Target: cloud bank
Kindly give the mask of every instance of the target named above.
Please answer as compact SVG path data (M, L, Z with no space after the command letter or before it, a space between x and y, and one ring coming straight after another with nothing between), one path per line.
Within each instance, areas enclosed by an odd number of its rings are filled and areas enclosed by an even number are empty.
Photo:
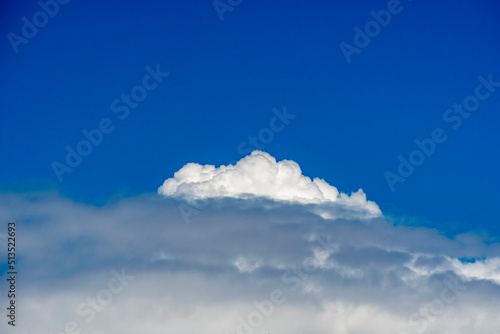
M153 194L122 200L99 207L76 202L52 193L0 194L0 220L15 220L19 229L19 271L22 275L18 301L22 312L16 331L28 334L69 332L65 328L73 328L75 333L103 334L113 332L154 334L158 333L251 334L269 333L312 334L409 334L418 333L441 334L498 334L500 326L500 244L488 235L469 233L448 237L434 229L392 224L381 215L366 216L364 205L350 205L332 191L326 183L321 188L303 176L295 163L286 162L295 171L282 179L306 180L297 187L283 180L294 196L281 195L278 184L268 188L261 186L260 174L252 171L250 165L266 175L276 175L261 167L275 168L279 164L261 151L243 159L229 180L256 177L253 195L217 187L217 169L198 165L195 172L177 175L164 189L173 196ZM203 177L212 184L199 195L207 204L189 225L184 222L178 206L187 204L187 199L173 194L195 195ZM115 277L123 269L131 278L122 287ZM314 213L310 207L323 206L335 219ZM13 333L4 320L0 325L1 333ZM0 247L6 249L6 234L0 234ZM3 278L0 289L7 291ZM233 194L229 196L219 196L214 193Z

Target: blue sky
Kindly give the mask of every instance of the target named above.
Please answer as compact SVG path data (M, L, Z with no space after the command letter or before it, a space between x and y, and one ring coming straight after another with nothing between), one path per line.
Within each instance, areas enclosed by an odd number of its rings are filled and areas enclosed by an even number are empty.
M304 323L315 323L314 307L349 311L359 325L343 328L353 333L364 332L371 306L396 320L393 332L404 330L408 313L439 295L443 285L460 278L471 293L461 298L465 306L482 314L499 314L487 300L500 293L498 199L500 160L498 156L500 109L500 7L496 1L446 0L275 2L256 0L114 2L49 0L20 2L8 0L1 4L0 81L0 219L15 220L26 227L23 252L27 292L50 300L51 317L45 324L48 331L60 332L81 299L96 292L112 271L126 266L138 279L126 300L142 300L140 286L149 286L144 298L150 302L142 315L156 325L154 314L164 315L163 295L186 309L168 325L178 333L200 331L187 323L205 327L187 297L175 295L200 290L200 303L223 318L217 307L245 314L251 293L265 299L285 270L311 255L317 262L305 293L289 293L285 319L294 319L294 307L305 301L312 308ZM445 328L472 333L497 333L500 324L419 322L438 334ZM330 324L318 322L317 328L285 327L276 316L272 323L283 332L325 333ZM66 150L92 150L69 167ZM334 237L330 248L310 255L314 246L329 235ZM27 313L37 314L39 299L25 297ZM464 319L462 309L450 305L450 319ZM102 318L91 324L97 333L108 326ZM218 173L238 161L242 163L220 178ZM179 208L186 206L191 212L189 225ZM357 51L347 56L341 46L348 44ZM252 140L260 151L248 156ZM124 322L123 333L139 325ZM424 295L412 283L428 288ZM224 333L219 327L204 332ZM148 332L157 332L165 329L159 325ZM134 317L119 313L127 322Z
M42 187L56 188L69 195L87 202L105 201L111 196L130 195L155 191L157 184L189 161L221 165L239 159L238 144L267 125L274 109L285 106L298 117L264 149L276 157L298 160L306 175L322 177L347 192L362 188L387 211L424 218L437 224L452 224L462 228L496 228L494 190L499 187L499 159L494 149L500 143L497 129L500 98L496 92L456 131L451 131L449 138L410 178L391 192L383 173L397 169L399 155L407 156L414 148L413 140L427 138L434 128L443 126L443 112L473 92L479 75L500 79L498 7L494 1L428 1L400 2L400 13L392 15L391 22L347 63L338 44L342 42L353 44L355 26L363 27L373 19L369 11L387 9L387 1L349 2L276 4L260 1L243 1L220 20L211 2L153 1L146 5L131 1L114 4L72 1L59 7L59 12L26 44L19 44L17 54L6 36L1 42L2 70L0 107L2 111L0 138L5 162L0 167L3 187L11 190ZM82 138L81 130L95 128L103 117L112 119L118 127L60 184L51 166L52 161L64 161L66 144L74 147ZM171 74L122 122L110 109L111 102L140 83L146 72L144 67L157 65ZM30 19L40 8L35 0L17 4L7 1L1 27L4 37L10 32L20 35L23 15Z

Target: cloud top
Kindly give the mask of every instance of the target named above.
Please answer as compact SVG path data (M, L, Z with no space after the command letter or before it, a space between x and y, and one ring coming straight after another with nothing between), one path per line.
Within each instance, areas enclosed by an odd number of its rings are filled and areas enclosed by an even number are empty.
M171 197L178 197L190 200L224 197L239 198L246 198L250 196L263 197L278 201L296 202L306 204L342 203L348 206L361 207L368 209L372 213L380 213L378 206L373 202L366 200L366 196L361 189L350 196L339 192L337 188L328 184L325 180L318 178L312 179L302 174L302 170L296 162L289 160L276 161L276 159L266 152L255 150L249 155L241 159L234 165L223 165L218 168L212 165L201 165L197 163L188 163L174 174L173 178L168 178L158 190L160 194Z

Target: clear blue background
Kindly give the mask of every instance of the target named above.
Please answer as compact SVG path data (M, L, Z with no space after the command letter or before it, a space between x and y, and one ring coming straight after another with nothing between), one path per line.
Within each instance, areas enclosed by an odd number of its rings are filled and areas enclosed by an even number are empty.
M498 235L499 148L500 89L455 131L442 121L443 112L475 91L478 76L491 74L500 82L500 7L496 1L402 1L403 10L348 64L339 48L340 42L353 43L355 25L362 27L371 20L370 11L387 8L387 1L272 2L259 0L244 0L220 21L211 1L117 1L110 3L74 0L60 7L59 11L16 55L7 37L8 32L20 33L23 15L30 19L40 8L36 1L18 2L11 0L2 3L1 18L0 140L2 161L0 171L3 192L53 188L77 200L99 204L110 199L156 191L163 181L188 162L219 165L240 159L238 144L268 125L275 107L279 109L286 105L289 112L298 116L263 149L279 159L292 159L299 163L305 175L323 178L346 193L361 188L387 213L409 218L403 223L434 226L452 234L474 229L487 229ZM384 171L396 172L398 155L407 156L415 147L412 140L427 138L435 127L443 127L450 138L414 173L392 193L384 178ZM66 144L73 147L84 138L80 131L97 127L100 120L106 117L112 119L117 128L70 174L60 184L51 166L52 161L64 163ZM111 102L142 82L146 66L156 66L171 74L122 122L110 109Z

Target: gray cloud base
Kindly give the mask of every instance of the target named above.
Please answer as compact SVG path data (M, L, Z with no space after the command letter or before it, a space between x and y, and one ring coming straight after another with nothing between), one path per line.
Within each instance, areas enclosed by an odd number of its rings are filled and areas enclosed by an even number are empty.
M19 271L22 275L19 303L24 309L18 325L28 333L61 333L68 322L73 321L86 333L120 332L125 333L238 333L240 321L256 310L253 301L269 300L271 291L279 289L287 299L257 328L251 328L253 333L379 333L498 333L500 308L495 301L500 297L499 245L473 232L449 238L432 229L391 225L383 217L367 218L358 212L358 207L331 207L333 219L326 219L315 211L320 205L278 202L262 198L232 199L206 199L205 208L186 225L177 207L184 201L153 195L145 195L97 207L74 202L55 194L39 193L35 194L4 194L0 196L0 216L3 221L16 220L19 231ZM107 286L112 270L124 269L136 278L88 323L75 312L78 305ZM429 303L438 300L451 281L462 289L452 303L443 303L446 309L429 313ZM458 258L486 258L470 263L462 263ZM2 235L0 247L6 248L6 235ZM3 332L7 325L3 322L0 326Z

